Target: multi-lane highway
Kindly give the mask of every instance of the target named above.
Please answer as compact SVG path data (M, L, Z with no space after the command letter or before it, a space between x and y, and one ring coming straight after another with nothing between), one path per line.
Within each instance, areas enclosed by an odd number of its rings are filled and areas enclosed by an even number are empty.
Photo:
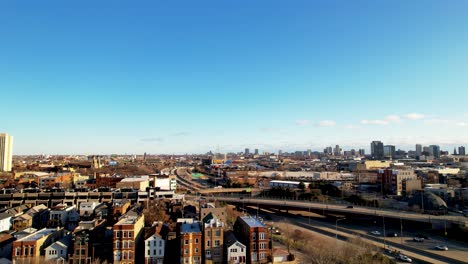
M332 212L344 214L358 214L372 216L382 216L386 218L400 219L430 223L434 225L447 224L451 222L464 224L468 227L468 218L464 217L446 215L448 216L438 216L415 213L404 211L387 210L387 209L352 206L354 208L348 208L344 205L328 204L306 201L299 201L283 200L251 197L240 200L239 197L230 197L220 196L216 198L221 201L254 205L265 205L275 207L282 209L292 208L306 211L307 210L327 210L328 212Z

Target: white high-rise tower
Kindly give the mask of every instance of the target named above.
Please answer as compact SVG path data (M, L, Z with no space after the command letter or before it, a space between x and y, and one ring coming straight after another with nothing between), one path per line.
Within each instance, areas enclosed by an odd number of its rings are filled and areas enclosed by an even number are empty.
M13 137L5 133L0 133L0 171L4 172L8 172L11 171L12 167L12 155L13 141Z

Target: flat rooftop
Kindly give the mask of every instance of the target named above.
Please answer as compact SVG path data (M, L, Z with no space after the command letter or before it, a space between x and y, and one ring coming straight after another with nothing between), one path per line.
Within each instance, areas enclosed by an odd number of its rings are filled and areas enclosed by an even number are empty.
M197 233L201 232L200 226L198 222L194 223L188 224L182 224L180 233Z
M265 225L255 218L246 216L242 216L244 217L240 217L248 226L253 227L265 227Z
M45 236L48 236L59 230L55 228L50 228L52 229L43 229L36 232L20 239L16 241L35 241Z

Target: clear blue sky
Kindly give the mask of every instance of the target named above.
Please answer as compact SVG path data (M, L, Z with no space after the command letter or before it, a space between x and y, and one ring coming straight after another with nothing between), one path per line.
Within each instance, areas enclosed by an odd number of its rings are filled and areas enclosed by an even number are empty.
M0 1L0 132L7 132L15 137L15 154L49 153L201 153L209 150L240 151L245 147L258 148L262 151L321 149L327 145L338 144L348 147L368 147L370 141L377 139L408 149L415 143L438 144L451 148L455 145L468 144L468 1L350 1L346 0L300 1L227 1L43 1Z

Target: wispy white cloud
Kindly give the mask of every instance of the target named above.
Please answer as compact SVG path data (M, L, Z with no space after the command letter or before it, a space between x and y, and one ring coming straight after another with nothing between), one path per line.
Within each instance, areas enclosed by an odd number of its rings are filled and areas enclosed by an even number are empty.
M388 125L389 123L388 121L384 120L361 120L360 123L364 125Z
M452 120L440 118L430 118L432 119L425 120L424 123L429 124L447 124L453 122Z
M345 128L348 129L356 129L360 127L358 126L354 126L356 125L348 124L350 125L346 125Z
M315 125L317 126L322 127L328 127L335 126L336 124L336 122L332 120L324 120L319 122Z
M151 138L142 138L141 141L146 142L160 142L164 141L164 139L160 137L155 137Z
M384 118L386 119L383 119L389 123L397 123L401 122L401 118L397 115L390 115Z
M296 125L302 126L304 125L308 125L310 122L310 120L303 119L301 120L297 120L295 121Z
M400 116L396 115L389 115L382 119L378 119L368 120L367 119L361 120L361 122L360 123L364 125L387 125L393 123L400 123L401 121L401 120Z
M424 119L426 116L424 114L416 113L410 113L403 116L406 117L404 118L411 120L417 120Z

